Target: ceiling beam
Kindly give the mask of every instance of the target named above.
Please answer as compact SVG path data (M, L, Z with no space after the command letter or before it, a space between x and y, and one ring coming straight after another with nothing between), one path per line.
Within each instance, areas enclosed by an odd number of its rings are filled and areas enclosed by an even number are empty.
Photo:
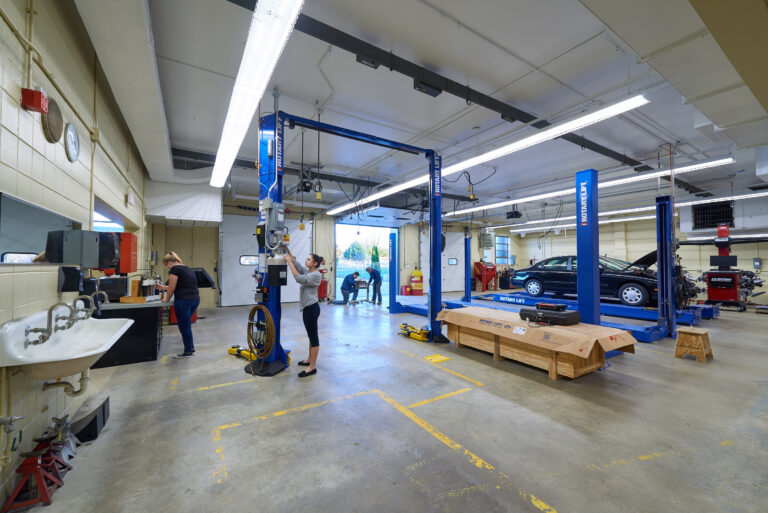
M400 57L310 17L300 13L295 26L295 29L337 47L344 49L377 65L381 65L439 90L447 92L470 103L474 103L501 114L503 119L512 122L532 123L537 117L515 107ZM647 166L641 162L574 133L561 136L562 139L617 161L623 165L643 168L639 170L648 170ZM547 120L540 120L531 125L539 130L551 125ZM242 2L235 2L242 6Z
M215 154L199 151L173 147L172 146L171 151L175 161L176 159L202 164L201 168L211 166L215 163ZM310 178L353 185L358 186L375 188L385 184L375 181L345 176L334 175L321 172L313 171ZM248 169L256 169L255 161L239 157L235 159L233 166ZM473 201L467 196L445 193L441 196L446 199L467 202ZM284 174L300 177L301 171L297 168L287 167L283 167ZM421 188L412 188L401 192L404 194L421 194ZM187 170L191 167L176 168L179 169ZM305 169L305 175L309 174Z

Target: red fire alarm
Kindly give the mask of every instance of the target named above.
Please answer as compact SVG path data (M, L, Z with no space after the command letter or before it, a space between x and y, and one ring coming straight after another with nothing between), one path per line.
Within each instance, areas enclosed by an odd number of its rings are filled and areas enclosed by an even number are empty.
M44 114L48 114L48 97L41 91L22 88L22 106L27 110L33 111Z

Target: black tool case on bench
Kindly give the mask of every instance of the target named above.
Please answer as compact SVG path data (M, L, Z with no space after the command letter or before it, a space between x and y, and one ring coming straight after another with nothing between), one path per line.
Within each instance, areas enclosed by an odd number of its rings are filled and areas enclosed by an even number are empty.
M529 308L521 308L519 313L520 319L541 324L566 326L580 323L580 315L578 311L566 310L566 305L560 304L537 303L535 309Z

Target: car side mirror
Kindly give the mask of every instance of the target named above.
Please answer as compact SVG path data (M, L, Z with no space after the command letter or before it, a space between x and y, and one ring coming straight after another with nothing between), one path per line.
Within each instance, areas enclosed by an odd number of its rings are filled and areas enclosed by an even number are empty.
M598 266L599 272L603 272L605 270L605 266L603 264L599 264Z

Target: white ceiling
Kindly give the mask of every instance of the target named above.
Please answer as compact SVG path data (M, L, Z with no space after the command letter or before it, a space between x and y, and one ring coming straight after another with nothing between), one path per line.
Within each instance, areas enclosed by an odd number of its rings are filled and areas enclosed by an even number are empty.
M306 0L303 13L540 117L556 121L590 106L644 90L651 104L584 130L582 136L655 167L666 167L667 160L657 158L662 143L675 143L677 164L733 154L739 159L734 165L684 176L684 180L714 192L756 183L753 150L738 150L768 143L768 125L742 122L766 115L709 34L686 0L653 0L647 3L625 0L484 0L470 3L463 0ZM444 93L434 99L413 89L411 79L383 67L373 70L356 62L354 55L294 30L276 69L268 91L279 90L278 109L321 121L440 151L445 166L536 130L500 120L499 114ZM159 79L171 146L215 153L252 13L226 0L148 0ZM574 171L592 167L608 178L636 174L610 159L558 139L492 162L496 175L474 188L482 202L549 190L572 183ZM425 159L323 134L320 138L320 159L324 172L395 182L425 172ZM604 208L650 204L658 189L655 182L600 199ZM233 179L236 194L258 194L253 172L239 170ZM285 161L301 161L301 130L287 131ZM308 131L304 138L304 163L317 163L317 133ZM239 153L246 158L256 158L256 120ZM323 202L343 202L346 198L335 184L324 184ZM494 172L490 164L470 170L474 182ZM444 190L466 196L468 183L462 178ZM541 203L521 206L531 218L541 217ZM261 104L261 113L274 111L274 97L267 93ZM706 118L718 125L734 127L717 131ZM296 179L285 177L289 187Z

